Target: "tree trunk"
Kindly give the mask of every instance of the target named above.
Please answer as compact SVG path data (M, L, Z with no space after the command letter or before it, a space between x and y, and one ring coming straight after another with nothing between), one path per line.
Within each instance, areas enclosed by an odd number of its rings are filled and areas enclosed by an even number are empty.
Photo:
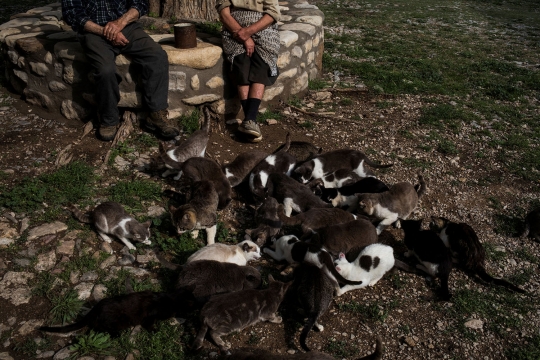
M215 21L219 19L218 14L215 8L216 0L161 0L162 10L161 16L165 18L170 18L174 17L179 20L184 19L198 20ZM150 0L152 4L153 0Z
M154 16L158 16L161 14L160 7L161 9L161 5L160 0L149 0L149 15Z

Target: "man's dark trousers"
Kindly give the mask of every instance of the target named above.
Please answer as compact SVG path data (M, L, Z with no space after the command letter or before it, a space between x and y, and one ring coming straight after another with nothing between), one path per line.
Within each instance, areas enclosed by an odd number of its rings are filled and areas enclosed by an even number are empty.
M120 99L119 84L121 78L116 71L115 57L120 54L130 56L132 64L140 67L144 103L150 112L168 109L168 58L166 52L144 32L142 26L135 21L125 27L122 32L129 42L126 46L116 47L102 36L87 32L77 35L94 69L94 76L96 88L95 96L102 125L109 126L119 124L119 116L118 103Z

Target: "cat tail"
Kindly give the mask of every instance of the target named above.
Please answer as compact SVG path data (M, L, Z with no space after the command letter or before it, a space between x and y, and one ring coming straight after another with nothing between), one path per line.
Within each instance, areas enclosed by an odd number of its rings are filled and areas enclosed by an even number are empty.
M289 149L291 144L291 140L290 133L289 131L286 136L285 144L283 146L278 152L287 152Z
M46 332L59 333L66 333L75 331L80 329L86 326L87 324L87 317L84 317L82 320L73 324L60 327L51 327L43 326L38 328L38 330Z
M365 164L369 165L370 167L377 168L388 168L393 166L395 164L387 164L385 165L376 163L371 160L366 156L365 156L364 160Z
M520 293L526 294L527 292L524 290L504 279L494 277L488 274L483 266L479 266L478 268L477 266L476 272L482 280L487 281L485 282L492 283L498 285L503 286L513 291Z
M210 120L212 117L208 106L206 106L203 108L204 116L204 122L202 125L201 130L203 130L207 133L205 134L209 134L210 124Z
M404 272L413 273L417 274L418 272L416 268L410 266L404 262L401 261L397 259L395 259L394 266L394 268L404 271Z
M381 336L377 336L376 341L376 347L375 351L371 354L364 357L357 359L360 360L381 360L382 358L383 353L384 349L382 342Z
M83 223L87 223L88 224L92 223L91 218L91 214L89 213L84 213L78 209L78 208L71 204L70 203L67 207L73 214L76 219Z
M530 226L528 221L525 221L525 227L523 233L519 237L524 239L528 237L530 230Z
M192 346L192 351L197 351L202 348L202 345L209 327L208 326L203 319L203 322L195 340Z
M159 142L159 153L161 158L165 164L167 166L173 169L180 170L182 166L183 162L179 162L172 160L168 154L167 155L167 150L163 142Z
M177 264L172 263L165 259L162 254L161 252L156 252L156 257L162 266L168 269L173 270L177 270L182 269L182 266Z
M339 283L349 285L360 285L364 282L360 281L352 281L345 278L336 270L334 262L331 255L327 252L323 250L319 253L322 258L322 263L324 263L327 269L334 277Z
M314 312L313 312L309 314L309 316L307 322L304 327L301 333L299 342L300 342L302 348L307 352L311 351L311 350L306 344L306 340L309 333L315 324L318 318L318 313Z
M427 187L423 177L421 174L418 174L419 184L416 185L415 188L417 192L418 198L419 198L424 194L427 189Z
M285 215L284 206L281 204L279 204L277 209L277 213L279 218L282 222L283 224L288 225L296 225L301 224L301 222L298 218L298 216L294 216L288 217Z

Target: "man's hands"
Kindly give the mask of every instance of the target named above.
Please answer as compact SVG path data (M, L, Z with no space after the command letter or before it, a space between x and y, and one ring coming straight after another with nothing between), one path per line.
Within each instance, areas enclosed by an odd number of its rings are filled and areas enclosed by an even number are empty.
M116 41L117 35L120 34L123 29L126 25L122 19L123 18L118 19L107 23L103 29L103 35L107 40L112 42L114 44Z
M115 46L121 47L126 46L129 42L122 32L118 32L114 40L111 41L111 43Z

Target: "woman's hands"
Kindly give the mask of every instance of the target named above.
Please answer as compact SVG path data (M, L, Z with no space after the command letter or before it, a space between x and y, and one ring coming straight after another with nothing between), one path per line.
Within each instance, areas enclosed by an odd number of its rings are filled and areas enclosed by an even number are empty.
M245 41L244 42L244 48L245 46L247 56L251 57L253 53L255 48L255 44L252 38L250 37Z

